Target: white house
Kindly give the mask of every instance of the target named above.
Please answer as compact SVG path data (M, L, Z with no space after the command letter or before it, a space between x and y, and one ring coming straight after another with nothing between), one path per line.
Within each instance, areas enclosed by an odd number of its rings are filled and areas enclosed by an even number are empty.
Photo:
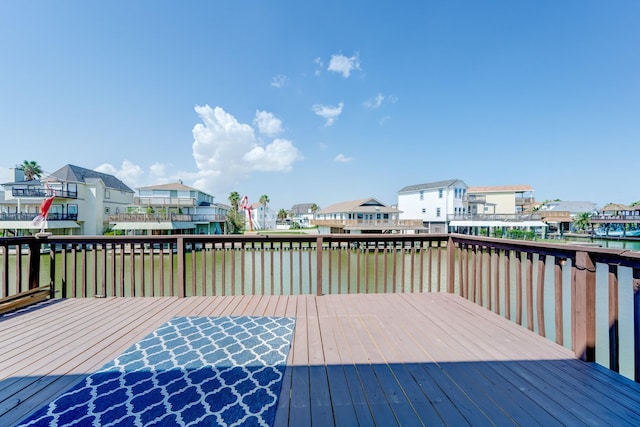
M468 187L462 180L456 179L449 180L407 186L398 191L398 208L400 212L400 219L407 220L420 219L430 233L446 233L448 229L448 215L464 214L465 206L463 202Z
M311 225L311 221L314 217L314 213L319 210L316 204L312 203L302 203L293 205L290 211L292 215L291 221L298 223L302 227L308 227Z

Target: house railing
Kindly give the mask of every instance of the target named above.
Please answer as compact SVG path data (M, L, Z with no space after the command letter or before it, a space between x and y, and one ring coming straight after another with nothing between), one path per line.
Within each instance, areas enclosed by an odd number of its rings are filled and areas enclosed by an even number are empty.
M217 214L188 214L166 213L120 213L118 214L108 215L108 222L161 222L165 221L188 222L224 222L227 217L225 215Z
M12 197L34 197L43 198L50 197L53 195L60 198L64 198L77 199L77 191L72 191L57 189L35 188L12 188Z
M32 221L38 214L36 213L0 213L0 221ZM47 221L63 220L67 220L76 221L78 217L77 213L66 213L49 212L47 216Z
M447 214L447 220L450 221L515 221L540 221L542 217L540 213L507 214L478 214L467 213L463 214Z
M453 234L377 235L254 235L224 236L192 235L168 236L51 236L47 238L0 238L0 298L48 285L51 297L122 297L216 295L250 295L424 292L444 292L455 293L560 344L571 348L580 359L598 362L617 372L621 369L621 348L631 352L631 377L640 382L640 252L585 246L531 242Z

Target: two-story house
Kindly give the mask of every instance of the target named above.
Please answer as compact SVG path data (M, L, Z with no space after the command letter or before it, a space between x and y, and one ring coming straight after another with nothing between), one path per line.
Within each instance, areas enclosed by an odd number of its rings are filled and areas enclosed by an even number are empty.
M40 180L25 181L23 171L18 168L12 170L14 181L2 184L5 190L4 199L0 204L0 229L6 235L31 235L40 228L31 221L39 214L41 201L55 194L54 200L50 208L44 229L54 234L101 235L108 226L108 216L123 209L133 201L134 191L114 176L73 165L67 165Z
M413 219L418 219L422 221L425 228L431 233L446 233L448 229L448 216L466 213L463 201L468 188L464 181L457 179L448 180L407 186L398 191L398 208L400 212L400 219L406 220Z
M467 193L463 199L464 206L463 213L451 215L449 219L450 230L462 233L496 235L504 235L504 230L520 229L525 230L532 230L541 235L546 234L546 224L541 221L541 216L535 212L535 200L533 196L533 187L526 185L506 185L504 186L471 186L467 187Z
M302 203L293 205L290 211L292 215L291 221L297 223L301 227L309 227L313 218L315 213L319 210L315 203Z
M213 196L195 188L186 185L181 181L176 182L142 187L137 189L138 195L133 199L133 204L127 207L126 211L115 214L109 217L112 230L131 234L224 234L226 229L225 225L229 206L215 203Z

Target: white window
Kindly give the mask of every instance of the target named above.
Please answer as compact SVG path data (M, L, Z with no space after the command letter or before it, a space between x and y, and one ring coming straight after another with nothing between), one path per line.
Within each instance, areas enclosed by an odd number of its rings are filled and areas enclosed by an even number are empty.
M422 189L420 192L420 200L424 200L424 192Z
M443 189L440 189L438 190L439 198L443 198Z
M425 212L426 214L426 208L422 208L421 212L424 214Z
M440 217L441 215L441 208L436 208L436 217Z

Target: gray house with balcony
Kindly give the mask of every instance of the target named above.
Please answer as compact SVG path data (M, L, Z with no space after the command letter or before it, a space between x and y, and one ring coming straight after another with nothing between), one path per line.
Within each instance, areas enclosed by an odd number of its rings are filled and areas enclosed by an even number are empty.
M215 203L213 196L195 188L186 185L181 181L176 182L137 188L138 194L124 212L108 217L112 230L125 234L159 235L166 234L225 234L227 214L230 208L226 205Z

